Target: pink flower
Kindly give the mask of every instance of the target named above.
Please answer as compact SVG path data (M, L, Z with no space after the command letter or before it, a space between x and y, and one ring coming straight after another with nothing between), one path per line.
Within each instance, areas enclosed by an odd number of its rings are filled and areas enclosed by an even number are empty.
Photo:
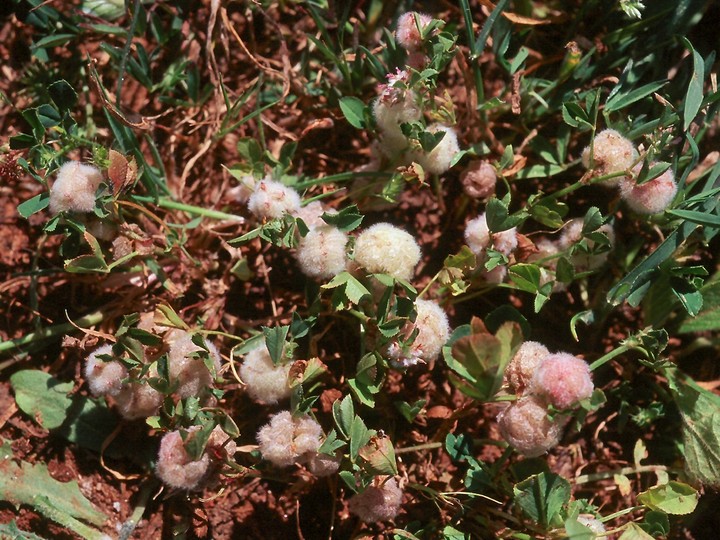
M575 405L582 400L588 398L592 395L594 388L589 367L585 361L568 353L555 353L546 357L535 372L531 385L531 392L545 399L557 409L567 409Z

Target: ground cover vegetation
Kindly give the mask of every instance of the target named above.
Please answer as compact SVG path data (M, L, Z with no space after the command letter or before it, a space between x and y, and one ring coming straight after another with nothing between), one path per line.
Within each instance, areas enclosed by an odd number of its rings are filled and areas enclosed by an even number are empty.
M716 47L712 37L720 9L710 0L384 2L165 0L7 0L0 9L0 209L0 538L374 538L412 539L513 538L716 538L720 469L718 210L720 155Z

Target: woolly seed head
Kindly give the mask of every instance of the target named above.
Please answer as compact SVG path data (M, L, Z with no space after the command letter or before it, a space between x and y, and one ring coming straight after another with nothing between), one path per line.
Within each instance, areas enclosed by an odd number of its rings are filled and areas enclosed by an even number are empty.
M557 245L562 250L567 250L582 239L583 218L574 218L567 222L559 239ZM571 261L577 270L595 270L605 263L609 255L609 251L595 254L585 253L576 253L571 257ZM604 224L597 229L597 232L603 232L609 239L611 250L615 243L615 236L613 228L610 224ZM594 241L587 239L587 245L591 248L595 245Z
M327 225L327 224L322 218L323 213L336 214L337 211L325 208L321 201L314 201L302 207L292 214L297 218L300 218L305 224L310 229Z
M408 280L413 276L416 266L420 260L421 254L419 246L413 237L405 231L388 223L379 223L370 227L358 235L355 244L355 261L370 273L385 273L397 278Z
M408 72L399 70L394 74L388 74L387 84L379 85L379 96L373 103L372 108L374 117L381 136L380 150L388 157L392 159L399 153L407 148L408 144L407 138L402 131L401 124L410 123L420 120L422 113L418 103L417 95L406 87L409 77Z
M247 384L247 392L254 400L264 403L273 404L290 396L290 388L288 384L288 376L291 366L290 364L274 365L265 344L263 344L247 353L239 371L240 378Z
M602 534L606 532L606 528L604 524L596 517L591 514L580 514L577 518L578 523L590 529L594 533L598 535Z
M476 160L471 162L461 174L460 178L465 194L474 199L484 199L494 194L497 181L497 175L493 166L487 161Z
M411 347L417 354L423 360L427 362L435 359L440 353L450 334L450 328L447 315L443 309L436 303L432 301L421 299L416 299L415 304L417 315L414 326L419 331Z
M257 439L262 457L279 467L287 467L301 459L307 457L306 454L316 452L321 447L323 432L321 426L313 419L308 416L293 418L289 411L283 411L272 416L269 423L261 428L257 435Z
M53 215L63 211L71 211L81 213L88 213L93 211L95 207L95 194L103 178L100 170L93 166L76 161L69 161L60 167L57 173L56 179L50 190L49 210Z
M309 455L307 462L307 466L311 473L318 477L322 477L329 476L338 471L341 461L339 457L316 452Z
M296 253L296 258L303 273L311 278L328 279L334 277L345 269L347 260L345 248L348 240L347 235L334 226L327 225L314 228L299 242Z
M580 401L591 396L594 389L589 366L585 361L568 353L555 353L546 357L536 371L531 384L531 391L545 399L557 409L567 409L574 406Z
M139 382L130 382L122 387L120 391L113 397L117 408L122 417L129 420L148 417L156 414L163 400L163 395L159 392L147 384Z
M209 436L205 450L198 460L192 460L186 450L184 442L179 431L172 431L165 434L161 440L156 467L156 474L166 484L176 489L193 490L203 487L211 478L217 470L214 455L209 452L210 449L216 450L222 448L224 455L232 456L236 450L236 445L220 427L216 426ZM200 426L193 426L188 429L189 435L188 439L193 436L200 430Z
M617 172L628 170L638 157L638 153L632 142L621 135L615 130L609 128L598 133L595 138L593 144L593 169L596 175L600 176ZM590 145L582 152L582 160L583 164L586 168L590 168ZM606 182L615 184L620 180L620 176L616 179L611 179Z
M180 330L172 330L166 337L169 343L168 358L168 369L171 382L178 381L177 395L182 398L199 395L203 389L213 387L213 375L209 370L202 358L193 354L204 350L193 342L191 334ZM207 346L217 374L221 366L219 353L216 348L205 341Z
M518 244L516 227L490 235L486 219L486 214L482 213L476 218L469 221L466 226L464 235L466 243L472 252L479 256L484 255L486 249L490 246L491 240L493 248L507 256L515 250Z
M552 422L548 417L548 412L545 406L537 397L531 395L523 397L512 403L498 415L498 425L503 438L519 452L528 457L536 457L541 455L558 444L562 431L563 423L559 418Z
M408 51L414 51L422 47L422 37L415 18L416 14L419 23L420 29L424 29L432 22L432 18L428 15L415 12L407 12L399 17L395 34L395 37L398 44Z
M677 192L678 187L674 179L674 175L670 168L657 177L638 186L632 178L625 178L620 184L620 192L621 196L628 206L634 211L640 214L654 214L664 211L670 204L673 200ZM642 167L640 163L632 170L638 175Z
M519 348L508 365L505 371L505 380L511 390L521 394L529 387L535 373L544 359L550 354L547 348L543 345L534 341L525 341Z
M250 197L255 190L258 181L251 175L244 175L239 180L239 184L228 190L228 194L239 203L243 204L247 204Z
M271 219L282 217L285 213L289 213L293 214L299 210L301 201L299 195L296 191L280 182L266 178L260 181L255 187L254 191L248 200L248 208L256 217Z
M119 360L112 360L108 362L101 360L98 356L105 355L112 355L112 345L105 345L98 348L87 357L85 367L84 374L91 392L94 396L111 395L116 395L122 388L122 380L128 377L128 372L125 366Z
M356 515L363 521L367 523L372 523L378 521L388 521L394 519L397 515L401 506L403 493L394 477L383 481L383 477L379 477L369 486L363 491L353 496L349 501L349 506L350 512Z
M436 146L428 153L421 151L417 151L413 152L413 159L419 163L425 171L439 175L450 169L451 163L455 155L460 151L456 132L454 128L441 124L436 123L427 127L426 131L433 133L444 132L445 134Z

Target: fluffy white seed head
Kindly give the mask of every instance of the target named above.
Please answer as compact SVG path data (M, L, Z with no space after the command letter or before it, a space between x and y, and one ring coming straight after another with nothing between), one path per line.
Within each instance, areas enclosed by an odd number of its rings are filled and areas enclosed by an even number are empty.
M623 171L630 169L635 161L638 157L638 153L632 142L621 135L616 130L610 129L606 129L597 134L593 143L593 170L596 175L600 176ZM586 168L590 168L590 145L582 152L582 162ZM618 182L621 176L613 179L610 179L606 182L614 184Z
M464 234L465 240L468 246L472 252L479 256L483 255L488 247L491 247L507 256L517 248L518 243L516 227L490 235L486 219L486 214L483 213L477 217L471 220L467 223Z
M518 394L522 394L530 385L535 373L545 358L550 354L547 348L543 345L534 341L525 341L519 348L505 370L505 380L510 389Z
M356 515L363 521L367 523L372 523L378 521L388 521L394 519L397 515L401 506L403 493L397 482L394 478L389 478L377 477L374 482L363 491L353 496L349 501L349 506L350 512Z
M308 457L309 453L317 452L322 443L323 432L321 426L313 419L307 416L293 418L289 411L283 411L272 416L269 423L261 428L257 435L257 439L262 457L279 467L286 467Z
M557 418L553 421L549 420L547 408L538 398L532 395L527 395L514 402L498 414L498 425L503 438L519 452L528 457L536 457L541 455L558 444L562 432L563 422Z
M433 18L428 15L415 12L407 12L399 17L395 34L396 42L409 52L415 51L423 46L422 37L420 31L429 25ZM419 30L415 17L416 15L420 26Z
M410 347L404 349L396 340L387 347L387 355L395 367L407 368L422 363L427 363L437 358L450 335L450 328L447 316L443 309L435 302L418 298L415 303L417 315L414 323L407 325L405 329L405 337L409 337L416 329L418 331Z
M288 376L291 366L290 364L274 365L265 344L264 344L247 353L239 371L240 378L247 384L246 390L254 400L268 404L273 404L290 396L290 388L288 384Z
M388 223L378 223L363 231L356 239L354 256L357 263L371 273L385 273L397 278L408 280L413 276L416 266L420 260L421 254L420 249L416 241L408 232Z
M302 207L293 213L294 217L302 219L305 224L310 229L327 225L327 224L322 218L323 213L334 214L338 212L333 209L326 209L320 201L314 201Z
M299 194L296 191L280 182L266 178L260 181L256 186L254 191L248 200L248 208L256 217L261 218L272 219L281 217L286 213L294 214L299 210L301 202Z
M587 527L594 533L598 535L602 534L606 532L606 527L599 519L594 516L590 514L580 514L577 518L578 523Z
M258 181L251 175L243 175L238 181L238 185L235 186L228 190L229 195L241 204L247 204L251 195L252 195L255 190Z
M494 194L497 181L497 176L495 168L489 162L480 160L476 160L471 162L461 174L460 179L465 193L470 197L476 199L484 199Z
M373 103L373 112L380 135L381 140L380 151L391 159L395 159L408 145L407 137L403 133L401 127L402 123L410 123L418 121L422 115L415 92L406 88L409 77L408 71L399 70L394 74L388 75L386 84L378 85L379 96Z
M202 488L216 471L219 464L215 462L216 452L210 450L224 449L221 455L233 456L237 447L222 430L219 426L216 426L210 435L205 450L198 460L192 460L187 452L184 442L179 431L172 431L165 434L161 440L156 467L156 474L165 484L176 489L191 490ZM199 432L200 426L192 426L187 430L189 434L188 439Z
M178 386L175 392L179 397L184 398L192 396L198 396L202 390L213 386L213 375L210 371L201 357L194 354L204 350L192 341L192 334L179 330L173 330L165 337L169 343L168 358L168 369L171 383L177 382ZM205 342L217 373L221 367L219 354L216 348L206 341Z
M70 211L82 213L92 212L95 207L95 194L103 178L100 170L93 166L76 161L69 161L59 168L55 181L50 189L49 210L53 215L63 211Z
M677 192L678 187L675 181L673 171L668 169L657 177L638 186L632 178L624 178L620 184L620 193L622 198L631 209L640 214L654 214L664 211L670 204L673 200ZM633 171L638 175L642 167L640 163Z
M585 361L568 353L556 353L548 356L544 359L536 371L532 380L530 388L533 393L545 399L557 409L567 409L574 406L580 401L590 397L594 391L594 387L589 366Z
M119 360L114 360L107 362L100 359L99 356L104 355L112 355L112 345L105 345L98 348L87 357L84 374L91 392L94 396L111 395L116 395L121 389L123 385L122 380L128 377L128 372L125 366Z
M348 238L346 234L334 226L327 225L314 228L299 242L296 253L296 258L303 273L311 278L326 279L332 278L344 270L347 262L346 249Z
M122 387L120 391L113 396L117 408L122 417L129 420L141 418L146 418L157 413L163 399L163 395L149 385L138 382L130 382Z
M450 169L451 163L456 154L460 151L456 131L451 127L440 124L431 124L426 130L432 133L444 132L445 134L436 146L428 153L420 151L413 152L412 159L421 165L425 171L439 175Z
M568 221L563 228L563 232L558 240L557 247L564 251L568 249L582 239L583 218L576 218ZM570 259L577 270L595 270L605 263L609 255L609 251L596 254L588 254L580 252L575 253ZM615 242L615 236L613 228L610 224L604 224L596 230L605 234L609 240L611 249ZM591 240L587 240L587 245L591 248L596 244Z

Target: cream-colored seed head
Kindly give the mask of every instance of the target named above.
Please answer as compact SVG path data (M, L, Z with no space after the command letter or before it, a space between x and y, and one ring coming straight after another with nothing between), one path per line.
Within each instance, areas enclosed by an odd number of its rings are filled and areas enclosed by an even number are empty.
M213 388L213 381L214 377L201 357L193 355L204 350L192 341L192 334L179 330L173 330L166 335L166 339L169 343L168 358L168 369L171 383L177 382L178 386L175 392L179 397L184 398L199 395L204 388ZM210 357L213 362L216 374L221 366L219 353L209 342L205 341Z
M274 365L266 346L264 344L247 353L239 371L240 378L247 384L246 389L249 395L257 401L268 404L273 404L290 396L290 388L288 384L288 376L291 365L287 364Z
M294 418L289 411L283 411L272 416L269 423L261 428L256 436L263 458L279 467L286 467L309 457L319 449L322 443L323 432L321 426L314 420L308 416Z
M432 133L444 132L445 134L436 146L428 153L420 151L413 152L412 159L421 165L425 171L435 174L442 174L450 169L451 163L456 154L460 151L456 131L451 127L440 124L431 124L426 130Z
M99 356L104 355L112 355L112 345L105 345L98 348L87 357L84 372L85 377L91 392L94 396L111 395L116 395L121 389L123 385L122 380L128 377L128 372L125 366L119 360L114 360L107 362L100 359Z
M314 201L301 207L294 213L294 217L302 219L306 226L310 229L327 225L327 224L322 218L323 213L334 214L338 213L333 209L326 209L321 201Z
M357 263L370 273L384 273L396 278L407 280L411 279L421 256L420 248L415 240L408 232L388 223L378 223L363 231L356 239L354 256Z
M419 331L411 347L425 362L433 360L438 357L450 334L450 328L447 315L443 309L436 303L432 301L421 299L417 299L415 303L417 316L413 326Z
M497 181L497 174L495 169L488 161L475 160L470 163L461 174L460 179L465 193L470 197L476 199L484 199L494 194Z
M282 217L285 213L295 214L300 208L301 201L299 195L296 191L280 182L272 180L266 178L258 183L248 201L248 208L256 217L261 218L272 219Z
M55 181L50 189L49 210L53 215L63 211L69 211L81 213L88 213L93 211L95 207L95 194L103 179L100 170L93 166L76 161L69 161L58 169Z
M468 246L472 252L479 256L483 256L489 246L500 252L507 257L516 249L518 244L516 227L490 235L486 219L486 214L482 213L478 217L471 220L467 223L464 234L465 240Z
M563 251L568 249L582 239L583 218L576 218L568 221L563 228L563 232L558 240L557 245ZM609 255L609 251L596 254L586 254L579 252L573 255L570 259L577 270L595 270L605 263ZM597 231L605 234L609 240L611 249L615 243L615 236L613 228L610 224L604 224L597 229ZM587 241L588 246L592 248L595 243L591 240Z
M296 257L302 272L309 277L321 279L328 279L334 277L345 269L347 261L346 246L348 239L347 235L334 226L326 225L314 228L301 240L297 248Z
M123 418L130 420L141 418L146 418L157 413L163 399L163 395L146 383L134 382L130 382L122 387L120 391L113 396L117 409Z
M593 170L596 176L600 176L625 171L631 168L633 164L638 158L638 153L632 142L621 135L615 130L609 128L598 133L593 142ZM582 160L583 164L586 168L590 168L590 145L582 152ZM607 180L608 183L615 184L620 181L620 177Z

